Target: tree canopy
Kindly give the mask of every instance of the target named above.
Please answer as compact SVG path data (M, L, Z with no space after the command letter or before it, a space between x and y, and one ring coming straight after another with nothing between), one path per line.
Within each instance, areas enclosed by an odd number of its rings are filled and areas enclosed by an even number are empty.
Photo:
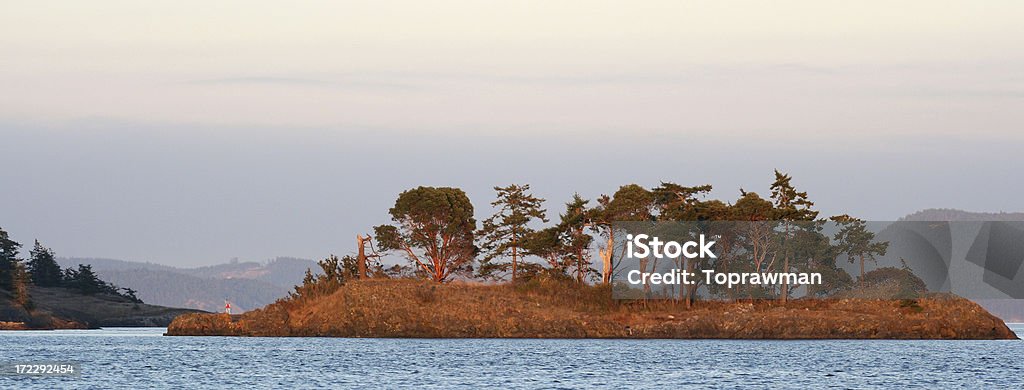
M401 193L389 212L395 225L382 225L374 228L377 241L383 251L394 250L400 251L428 277L439 282L448 280L453 274L470 271L477 249L474 243L474 233L476 229L476 221L473 216L473 205L463 190L449 187L425 187L421 186Z
M544 199L535 197L529 192L530 188L529 184L521 185L513 184L505 187L493 187L497 194L497 198L490 206L497 208L497 212L492 216L484 221L479 233L483 257L480 262L479 275L488 278L494 278L497 272L511 267L511 280L515 282L518 265L524 252L524 239L535 231L530 227L530 223L536 220L547 222L546 211L543 207ZM498 258L509 258L511 263L496 263Z

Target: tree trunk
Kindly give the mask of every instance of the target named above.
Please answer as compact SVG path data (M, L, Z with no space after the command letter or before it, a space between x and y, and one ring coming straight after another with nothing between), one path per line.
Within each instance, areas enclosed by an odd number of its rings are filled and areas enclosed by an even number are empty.
M367 258L365 252L365 244L368 237L364 238L361 234L357 234L357 242L358 254L357 258L358 276L359 279L367 279Z
M680 288L686 290L685 299L685 307L688 309L692 308L693 301L694 289L690 289L690 285L680 284ZM691 259L689 260L684 260L685 265L686 264L685 268L688 273L692 273L694 266L695 260Z
M860 288L863 289L864 285L865 263L864 255L862 253L859 257L860 261L860 276L859 280Z
M602 283L609 284L611 280L611 275L612 265L614 246L614 240L613 231L609 229L609 235L606 248L605 253L601 254L602 264Z
M517 238L513 234L512 245L513 243L512 250L512 269L511 280L513 284L516 281L517 267L518 247Z
M788 291L789 287L788 282L788 277L783 279L781 299L784 304L788 301ZM789 272L789 257L788 253L784 256L783 273Z
M784 252L783 273L788 273L790 268L789 259L790 261L789 249L789 245L788 241L790 233L790 226L788 222L786 224L784 242L783 240L784 249L783 247ZM788 301L788 288L789 290L788 278L784 278L782 284L781 299L784 304Z

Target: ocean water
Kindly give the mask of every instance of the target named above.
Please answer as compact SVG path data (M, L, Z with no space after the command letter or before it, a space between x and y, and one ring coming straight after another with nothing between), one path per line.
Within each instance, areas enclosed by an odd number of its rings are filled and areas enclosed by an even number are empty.
M274 338L164 337L164 328L114 328L97 330L39 331L0 331L0 364L43 361L79 363L78 375L61 377L0 376L0 389L125 388L343 388L348 387L483 388L660 388L664 387L855 388L1024 388L1024 341L937 341L835 340L813 341L684 340L566 340ZM1010 327L1024 336L1024 324Z

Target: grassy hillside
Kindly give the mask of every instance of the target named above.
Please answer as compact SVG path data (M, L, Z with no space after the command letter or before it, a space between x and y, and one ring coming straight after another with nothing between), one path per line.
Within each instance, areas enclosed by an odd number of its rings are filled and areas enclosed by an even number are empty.
M29 290L33 307L31 311L12 303L10 294L5 291L0 291L0 329L41 329L64 328L85 328L123 326L167 326L177 316L188 313L196 313L196 310L174 308L145 304L137 304L123 297L103 293L84 295L75 290L58 287L45 287L31 286Z
M1003 322L969 300L948 296L935 296L912 300L843 299L839 300L797 300L784 305L777 302L701 302L692 309L668 301L627 302L613 301L607 287L578 286L556 281L537 280L519 285L440 284L411 280L367 280L347 283L331 293L280 301L265 308L233 317L221 314L189 314L176 318L168 328L169 335L295 336L469 338L507 337L512 338L770 338L789 339L822 338L983 339L1017 338Z

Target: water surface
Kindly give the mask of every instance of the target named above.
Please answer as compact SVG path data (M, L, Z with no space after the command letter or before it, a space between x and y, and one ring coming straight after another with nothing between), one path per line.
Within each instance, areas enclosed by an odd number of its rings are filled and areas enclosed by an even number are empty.
M878 340L770 341L725 340L562 340L265 338L193 337L164 337L165 328L112 328L97 330L27 331L0 331L0 363L43 360L80 362L80 377L0 377L0 388L115 388L119 387L202 388L311 388L355 386L438 388L456 387L549 388L612 387L675 387L686 385L709 387L831 387L1024 388L1024 341L900 341ZM1024 324L1010 325L1019 334L1024 334Z

